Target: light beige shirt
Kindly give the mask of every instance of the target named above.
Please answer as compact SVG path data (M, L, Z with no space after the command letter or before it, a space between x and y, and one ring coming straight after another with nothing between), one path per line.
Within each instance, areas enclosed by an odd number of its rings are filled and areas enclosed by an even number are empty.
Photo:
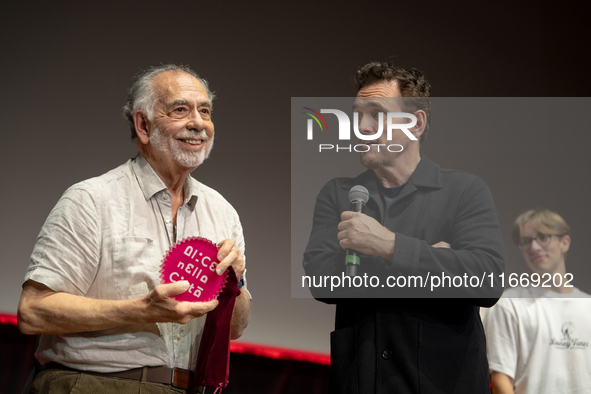
M25 277L45 285L53 290L98 299L122 300L144 296L160 283L159 271L163 256L175 241L171 205L171 193L140 153L136 158L101 176L78 183L67 190L49 215L37 239ZM101 372L113 372L146 366L167 366L194 370L205 317L201 317L185 325L166 323L126 326L113 329L65 335L42 335L36 355L42 364L52 361L77 369ZM216 243L231 238L244 256L244 237L238 215L231 205L216 191L189 177L184 188L185 201L177 211L176 240L192 236L202 236Z

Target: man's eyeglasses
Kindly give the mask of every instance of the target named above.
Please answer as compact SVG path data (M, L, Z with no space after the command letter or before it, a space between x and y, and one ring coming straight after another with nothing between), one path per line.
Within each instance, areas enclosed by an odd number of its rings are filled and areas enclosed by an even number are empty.
M521 248L527 248L531 246L534 239L535 239L538 245L542 247L544 247L548 245L551 241L552 237L555 236L560 237L559 235L553 234L545 234L539 233L535 238L527 237L523 237L518 245Z

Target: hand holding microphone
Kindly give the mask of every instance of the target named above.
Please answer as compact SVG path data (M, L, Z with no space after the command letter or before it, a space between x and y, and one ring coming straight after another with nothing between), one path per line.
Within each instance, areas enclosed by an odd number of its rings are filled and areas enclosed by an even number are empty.
M349 199L351 203L351 211L346 211L341 214L341 221L338 226L338 238L340 242L340 246L347 251L346 263L346 276L356 276L361 262L358 252L369 255L378 256L391 260L394 252L395 234L383 226L376 220L371 217L364 214L365 205L369 199L369 193L365 187L359 185L352 187L349 193Z
M363 186L357 185L350 189L348 196L351 206L351 211L353 212L364 213L365 205L369 199L369 191ZM360 262L360 258L355 250L347 249L346 252L346 275L352 277L356 276Z

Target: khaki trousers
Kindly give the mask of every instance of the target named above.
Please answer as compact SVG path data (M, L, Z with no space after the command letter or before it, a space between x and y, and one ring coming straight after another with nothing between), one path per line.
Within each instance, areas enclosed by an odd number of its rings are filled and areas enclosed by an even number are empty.
M36 377L30 389L30 394L131 394L197 394L197 391L191 391L175 388L169 385L128 379L105 377L73 371L56 369L49 369L39 373Z

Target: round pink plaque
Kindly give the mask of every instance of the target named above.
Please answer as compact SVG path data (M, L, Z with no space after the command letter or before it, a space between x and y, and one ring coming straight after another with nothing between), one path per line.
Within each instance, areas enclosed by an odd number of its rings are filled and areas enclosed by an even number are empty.
M178 242L172 246L164 257L160 271L161 273L162 283L171 283L186 279L190 284L189 290L179 295L173 296L177 301L202 302L209 301L216 298L222 289L226 281L227 271L220 275L218 275L215 270L219 262L217 258L218 246L208 239L201 237L189 237Z

